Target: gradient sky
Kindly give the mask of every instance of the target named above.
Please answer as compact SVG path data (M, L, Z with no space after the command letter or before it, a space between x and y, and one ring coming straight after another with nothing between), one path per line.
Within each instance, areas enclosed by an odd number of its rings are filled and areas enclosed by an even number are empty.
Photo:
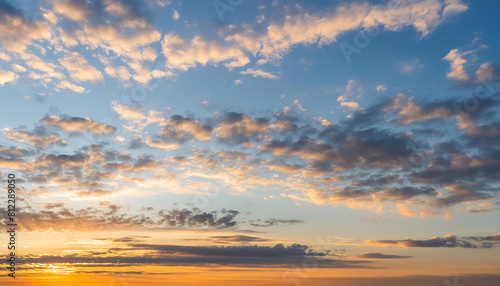
M0 1L0 147L0 173L5 184L9 172L17 175L18 269L15 283L2 274L0 282L12 285L89 285L204 285L498 285L500 269L500 190L500 75L499 2L493 1L430 0L350 1L160 1L105 0L93 1ZM1 253L7 256L7 235L3 233ZM3 199L0 214L6 219L6 206Z

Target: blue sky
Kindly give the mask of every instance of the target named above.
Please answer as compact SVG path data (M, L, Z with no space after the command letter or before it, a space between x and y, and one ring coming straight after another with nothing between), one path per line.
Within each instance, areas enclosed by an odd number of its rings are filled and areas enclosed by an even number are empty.
M500 126L498 110L499 71L498 4L493 1L428 0L418 1L184 1L56 1L40 2L0 1L0 96L5 105L0 115L0 165L3 175L14 172L21 180L20 202L24 207L20 217L34 256L46 247L55 254L65 250L49 241L55 231L64 233L59 238L66 242L79 237L81 245L98 236L101 229L120 232L115 237L147 232L147 243L203 246L215 233L229 240L223 242L236 247L248 245L300 244L332 250L347 249L341 256L354 264L358 258L388 269L384 275L393 276L397 268L404 274L436 275L445 255L457 255L451 270L445 266L439 274L496 273L499 264L488 257L498 243L500 153L498 149ZM377 256L380 252L400 256L401 265ZM250 241L239 240L238 235L253 235ZM154 247L144 246L144 251L161 251ZM317 239L329 237L328 243L319 243ZM130 243L124 251L135 249Z

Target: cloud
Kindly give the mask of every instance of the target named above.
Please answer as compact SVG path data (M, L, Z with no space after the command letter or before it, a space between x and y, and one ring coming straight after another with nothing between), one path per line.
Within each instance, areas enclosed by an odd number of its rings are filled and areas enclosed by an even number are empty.
M469 239L478 240L476 241L491 242L500 242L500 233L497 234L484 236L480 237L481 236L472 237L468 237Z
M266 35L261 39L262 45L260 52L266 60L274 60L282 58L294 45L301 44L308 45L312 44L325 45L337 41L341 34L358 29L368 29L381 25L385 30L396 31L411 26L420 33L423 38L434 30L443 22L450 17L463 12L467 10L467 6L458 1L451 2L435 0L423 1L394 1L374 5L367 2L344 4L339 5L333 13L289 15L282 24L273 24L268 26Z
M445 3L447 3L447 5L443 10L443 16L446 17L464 12L464 11L468 10L468 9L467 5L466 5L459 0L449 0Z
M380 213L386 211L410 217L448 215L459 212L482 212L498 210L498 192L494 187L499 178L498 124L493 111L499 102L494 94L477 98L477 108L469 112L453 111L454 105L464 106L471 98L417 101L403 93L376 104L353 112L351 118L323 123L323 119L305 116L293 111L262 111L255 115L227 111L214 114L203 120L196 116L164 116L162 112L151 110L140 104L128 105L114 102L112 108L129 124L116 126L118 132L133 130L134 135L121 134L119 141L106 144L97 141L104 137L62 132L61 136L47 132L45 124L30 131L24 127L8 129L2 132L15 139L38 147L25 149L7 145L0 147L0 166L21 170L32 188L26 191L50 189L48 201L59 201L58 193L76 201L111 199L116 196L155 195L161 192L199 194L216 186L229 194L240 193L256 197L255 189L273 190L284 199L321 205L327 204L374 210ZM42 122L66 130L112 130L88 118L53 116L45 118ZM86 136L90 142L74 152L48 148L52 144L74 143L73 136ZM292 219L245 220L246 225L258 227L284 225L296 221ZM139 155L146 144L156 147L172 149L184 147L181 153L151 151L151 155ZM205 225L216 226L219 219L229 215L218 213L212 217L202 212ZM350 89L352 98L360 94L358 89ZM231 228L230 221L219 226ZM156 223L159 217L155 214L151 219ZM121 148L133 148L129 154ZM186 220L187 225L197 222ZM213 144L205 144L214 138ZM33 198L41 193L33 192ZM175 225L183 225L174 219Z
M5 156L9 158L25 157L31 154L31 152L27 150L20 147L10 146L12 147L7 147L0 145L0 156Z
M274 226L293 225L299 223L303 223L303 221L301 220L280 219L271 219L263 221L259 220L251 222L250 225L256 227L269 227Z
M399 70L403 73L406 74L410 74L418 71L422 69L423 69L424 65L417 59L413 59L413 60L401 63L399 66Z
M28 70L24 67L20 65L16 64L12 64L11 67L14 71L21 73L23 73L27 71Z
M164 36L162 43L162 51L167 60L167 68L174 70L180 70L185 71L198 65L206 66L208 64L216 65L221 64L228 68L243 67L251 61L240 49L231 47L224 47L215 42L205 42L198 36L192 39L190 42L177 35L172 34L168 34Z
M327 144L317 142L311 139L302 139L295 142L275 141L259 146L259 149L272 154L276 156L288 157L297 156L303 159L310 160L314 160L323 162L331 160L336 157L335 151L332 147Z
M65 0L55 2L54 9L56 13L63 15L74 21L86 21L88 17L92 12L92 8L82 2L77 1Z
M222 244L239 243L244 244L256 242L266 242L271 240L267 239L266 239L254 236L242 235L228 235L224 236L212 236L206 239L187 239L185 240L192 241L207 241L213 243Z
M288 131L295 131L299 128L298 127L295 122L296 120L288 118L283 118L285 119L280 119L276 121L270 126L272 129L276 129Z
M366 208L373 209L377 208L382 209L385 203L392 201L401 202L410 201L415 197L427 202L426 198L431 198L437 195L437 193L434 189L427 187L410 187L406 186L400 187L395 187L386 189L378 187L358 188L355 183L351 183L349 186L342 188L336 187L332 187L324 189L314 188L308 190L308 195L311 201L318 204L328 203L333 204L343 204L353 208ZM414 216L415 214L411 213L411 209L407 208L406 209L400 204L398 210L400 214L407 216Z
M268 120L263 118L259 118L253 119L242 113L227 112L217 125L216 132L217 136L224 141L230 141L240 143L247 141L251 139L255 139L267 132L269 128L268 124Z
M69 189L65 189L61 190L62 193L66 193L73 197L75 196L79 198L94 198L109 197L114 195L115 194L113 191L109 190L101 189L97 188L93 188L86 190L77 190L70 188Z
M0 60L7 62L11 60L11 58L8 54L2 53L0 51Z
M63 70L60 66L53 62L49 60L45 60L35 55L26 52L26 53L19 54L24 61L27 67L42 73L43 74L37 74L37 77L45 83L51 83L54 79L62 81L58 84L64 86L69 85L69 83L66 79L65 75L63 74Z
M293 166L288 164L284 164L274 165L270 164L265 166L271 170L276 171L287 174L292 174L297 173L303 170L303 167L299 166Z
M161 225L165 225L169 227L198 227L221 228L227 228L236 226L237 222L233 219L240 213L237 211L224 209L220 211L221 216L220 217L216 214L203 212L196 208L192 210L183 209L179 210L160 211L158 214L160 218L159 223Z
M65 206L67 204L64 202L52 202L54 203L50 202L52 203L43 203L45 204L45 208L49 210L51 209L58 208Z
M464 68L464 67L467 62L463 57L464 54L457 49L453 49L442 59L449 61L450 63L450 70L447 74L448 78L456 80L465 81L469 80L469 76L466 72Z
M219 153L219 157L223 159L223 160L232 161L246 161L249 157L249 155L243 152L237 151L224 151Z
M258 69L254 69L248 68L247 70L239 72L241 73L239 74L246 75L251 75L255 78L261 77L264 78L271 79L275 80L280 78L280 77L276 75L269 72L266 72L262 70Z
M147 138L146 143L149 146L153 148L164 149L169 150L173 150L181 148L184 143L188 141L184 139L183 139L181 135L176 135L179 134L174 131L168 130L164 131L159 133L161 140L156 140L151 138Z
M95 5L74 1L56 1L51 3L55 12L68 18L76 22L82 29L75 35L78 41L93 48L101 47L105 50L112 51L119 55L127 58L142 57L139 47L146 47L150 44L159 40L160 34L153 26L148 23L141 13L137 3L130 1L107 1L102 5ZM122 33L125 28L129 29L127 33ZM112 20L106 23L104 19Z
M466 67L470 65L476 58L475 54L482 49L487 48L487 46L475 43L479 40L475 39L471 45L477 47L473 49L463 50L457 49L453 49L442 59L450 62L450 70L447 74L447 78L464 83L481 83L494 84L500 77L499 67L488 62L482 63L473 75L471 75L466 71Z
M122 172L141 172L146 171L157 170L161 166L161 162L151 159L150 156L142 156L138 158L132 163L126 162L126 160L122 160L117 162L108 162L103 165L104 168L110 170Z
M15 130L8 128L2 130L5 138L16 141L21 142L40 148L45 148L53 144L64 145L65 143L63 139L57 134L47 133L44 129L38 128L34 132L30 132L25 130Z
M412 256L406 256L394 255L390 255L379 253L366 253L358 255L359 258L378 259L401 259L412 258Z
M145 65L141 63L129 61L130 62L127 62L128 66L136 73L131 77L139 83L146 84L153 79L153 74L151 70Z
M184 117L180 115L174 115L169 118L160 120L159 126L164 126L154 137L148 137L146 142L150 147L164 149L177 149L187 142L191 141L194 139L201 141L207 141L211 139L213 131L213 127L204 124L193 118Z
M188 246L166 245L136 244L131 244L132 247L148 250L153 250L163 254L192 255L210 257L241 257L239 258L265 257L269 258L276 257L280 257L313 256L326 256L328 252L321 252L307 251L310 246L298 244L294 244L287 246L280 244L273 246Z
M78 86L67 81L61 81L57 86L58 88L63 89L67 89L77 93L83 93L85 90L85 88Z
M47 40L51 38L51 28L48 23L40 21L31 21L25 18L22 11L5 1L0 6L0 42L5 50L12 52L22 52L26 50L28 46L32 44L36 41Z
M369 29L380 25L386 30L397 31L409 26L413 27L424 37L430 33L443 22L449 18L467 10L467 6L458 1L453 2L436 0L406 2L393 0L383 4L374 5L369 2L344 4L339 5L333 13L327 12L323 13L311 14L301 12L294 15L287 15L283 23L275 23L268 26L265 34L259 34L247 28L240 31L230 32L224 39L228 46L224 46L215 42L207 43L198 36L189 41L177 35L167 34L162 42L163 52L167 60L167 67L171 69L186 70L200 64L204 66L209 63L215 65L222 63L229 68L246 66L250 61L244 50L256 55L260 55L261 59L256 62L259 64L279 60L296 45L309 45L313 44L324 45L337 41L340 35L349 31L360 29ZM244 73L273 79L277 80L278 76L259 70L247 69Z
M187 118L180 115L174 115L160 124L161 125L170 126L176 129L176 130L180 130L190 134L198 140L203 141L211 140L210 139L212 135L213 128L207 125L204 125L198 121L193 118Z
M348 100L359 99L363 94L364 96L364 91L362 87L359 83L354 80L349 80L348 84L346 86L343 94L337 98L337 101L340 102L342 107L347 107L351 110L356 110L360 109L360 105L358 103L351 101L346 101Z
M61 46L72 47L79 46L95 51L97 58L103 61L106 73L124 80L128 79L126 70L122 67L116 67L108 60L102 60L111 53L115 55L114 59L121 60L137 73L130 76L135 80L144 84L152 79L151 73L140 61L153 61L158 54L150 45L159 41L161 36L154 26L148 23L147 19L143 13L143 8L133 1L118 1L112 0L103 2L101 6L93 3L60 0L62 1L53 1L49 3L52 10L56 15L73 21L73 25L69 28L64 26L59 28L54 41L57 49L62 50ZM102 81L102 73L86 63L85 59L71 52L62 63L67 66L72 77L77 80ZM72 72L76 63L84 63L84 72L80 74Z
M500 78L500 74L498 65L494 65L490 63L483 63L478 69L475 74L475 81L479 83L491 83L496 82Z
M398 31L406 27L413 27L423 38L448 19L467 10L467 6L459 1L426 0L406 2L393 0L382 4L373 4L369 2L350 3L328 7L322 13L307 13L299 6L289 11L283 20L277 20L261 30L246 23L241 27L231 26L219 33L219 39L211 40L198 36L192 38L172 33L163 34L151 21L148 9L165 5L159 1L150 1L141 6L135 1L110 0L96 3L70 0L49 1L35 12L43 17L34 20L24 15L24 11L6 2L0 8L0 43L6 52L0 56L1 60L11 60L16 53L24 60L28 79L40 82L43 86L60 91L69 90L78 93L86 92L79 82L104 82L103 72L126 83L131 80L144 85L150 83L154 78L173 77L176 72L209 65L216 66L222 65L230 70L246 66L254 60L257 65L279 60L297 45L327 45L339 40L342 35L350 31L371 29L380 26L385 30ZM282 76L254 68L247 68L239 73L276 80ZM12 72L0 72L0 85L14 81ZM153 65L160 52L166 57L165 68L158 68ZM76 51L89 51L101 64L86 61L85 54ZM172 9L172 18L177 22L180 18L179 11ZM354 104L347 102L343 105L353 110L359 108ZM59 58L59 62L50 62L51 52ZM264 15L258 15L258 25L263 25ZM72 82L66 78L64 70L68 72ZM156 49L161 41L161 50ZM483 70L479 77L484 77Z
M402 187L397 187L386 189L379 194L380 198L387 200L397 200L401 201L406 200L418 196L428 196L432 197L438 195L437 191L431 187L419 187L406 186Z
M498 105L499 103L496 99L488 98L483 99L481 104L467 112L464 110L464 106L468 106L470 101L478 101L475 97L466 98L458 102L455 100L443 100L430 102L423 104L417 104L414 99L405 94L400 94L394 98L385 106L385 110L393 109L398 111L398 113L402 116L394 120L401 124L410 124L427 120L445 120L453 118L458 119L458 125L460 129L466 129L473 126L481 113L485 110Z
M449 193L429 202L431 204L433 204L438 207L451 206L467 202L486 200L490 199L494 197L494 191L485 184L469 182L456 182L452 183L447 183L444 187Z
M125 236L127 237L108 238L98 238L95 240L107 241L111 242L126 243L136 243L143 242L145 238L146 239L150 238L150 236Z
M97 228L108 229L117 229L129 227L138 227L147 225L150 220L143 216L131 216L121 218L115 215L105 215L106 210L92 209L88 209L72 210L67 208L63 208L56 211L50 210L45 210L34 212L18 212L19 220L19 228L26 232L51 231L93 231Z
M111 66L109 66L105 68L105 72L112 77L116 78L122 81L126 81L130 79L132 75L130 73L128 69L124 66L115 67Z
M89 163L89 157L82 153L76 153L78 154L68 155L64 154L56 155L54 154L42 155L37 158L37 163L49 169L73 168L83 167Z
M177 10L174 10L174 12L172 16L172 17L176 22L180 17L180 16Z
M262 246L258 245L248 246L195 246L137 243L130 243L122 247L110 247L105 255L92 251L83 251L77 254L72 253L59 256L53 255L25 255L20 261L21 263L54 264L71 262L78 265L84 269L119 263L123 266L151 264L169 266L219 266L245 268L272 268L295 267L303 264L305 259L313 261L316 267L325 268L364 268L370 261L332 259L325 257L329 252L316 252L307 245L295 244L287 246L280 244L272 246ZM144 254L138 255L133 252L138 251Z
M133 215L118 212L121 207L114 205L108 205L102 208L94 208L76 209L66 208L64 203L50 203L46 205L46 210L40 210L36 211L27 209L16 213L19 219L18 224L19 228L24 232L33 232L54 231L58 232L73 231L83 231L133 229L162 229L166 230L171 229L227 229L235 227L238 223L235 219L239 213L236 211L223 209L219 211L205 212L195 208L191 210L185 209L180 209L162 210L152 215L140 214ZM91 192L100 191L98 189L81 192ZM2 214L6 211L0 211Z
M112 105L113 110L118 113L120 117L129 121L138 121L145 120L146 116L141 113L142 106L136 105L126 105L115 102L113 102Z
M103 77L101 72L97 69L89 64L85 58L80 54L76 52L67 52L65 56L61 59L59 61L64 68L68 71L72 79L76 80L77 82L84 81L89 81L94 83L96 82L103 81Z
M497 138L500 134L500 122L495 122L497 123L486 124L482 125L474 126L468 129L467 130L467 135L474 138L484 138L482 139L491 138Z
M337 126L328 126L317 135L323 140L319 141L311 138L303 138L296 141L289 140L285 141L272 141L263 145L259 146L259 149L277 156L284 157L292 157L296 156L306 160L309 160L318 167L332 172L331 164L335 164L338 171L347 170L359 166L370 166L384 168L394 167L400 165L400 156L406 157L413 151L411 139L402 135L392 133L386 130L377 130L373 128L359 131L344 130ZM349 154L357 154L353 157Z
M115 132L116 128L108 124L98 123L93 120L89 118L75 117L63 117L51 116L51 117L42 118L41 122L46 125L55 126L66 131L75 132L103 133L105 134Z
M412 173L410 177L414 182L432 184L448 184L449 189L458 191L462 189L464 195L472 192L465 190L477 189L475 198L479 198L484 197L487 193L491 193L491 189L487 185L473 182L479 177L490 180L493 179L498 173L496 169L500 162L497 157L497 152L492 153L485 150L484 154L476 155L466 155L462 152L453 151L449 154L439 156L435 159L434 164L426 169ZM458 180L455 178L466 178L468 181L462 181L461 184L452 184ZM445 151L446 148L439 148Z
M449 234L444 237L445 238L435 237L425 240L413 240L409 238L402 240L372 240L366 241L366 244L371 245L388 247L391 246L399 246L404 248L415 247L442 248L489 248L493 247L493 244L488 242L481 242L473 241L476 239L464 238L461 239L452 234Z
M5 158L2 156L0 156L0 168L12 170L25 170L29 168L29 167L25 162L24 160L17 158Z
M358 110L360 107L358 103L354 102L341 102L341 106L344 107L346 107L350 109L351 110Z
M376 87L376 91L379 92L383 92L387 90L386 86L384 85L379 85Z
M2 86L3 87L6 83L13 82L19 77L13 72L11 71L3 71L0 67L0 86Z

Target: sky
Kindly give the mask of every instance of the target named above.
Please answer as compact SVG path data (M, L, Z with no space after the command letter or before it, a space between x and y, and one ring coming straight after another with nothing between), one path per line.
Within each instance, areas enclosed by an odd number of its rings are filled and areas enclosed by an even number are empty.
M7 263L2 261L1 285L170 285L350 285L497 285L500 280L500 148L500 75L499 2L493 1L432 0L346 1L249 1L75 0L29 1L0 0L0 173L4 190L0 214L7 223L7 175L16 176L16 279L8 277ZM0 253L7 258L9 234L2 231Z

